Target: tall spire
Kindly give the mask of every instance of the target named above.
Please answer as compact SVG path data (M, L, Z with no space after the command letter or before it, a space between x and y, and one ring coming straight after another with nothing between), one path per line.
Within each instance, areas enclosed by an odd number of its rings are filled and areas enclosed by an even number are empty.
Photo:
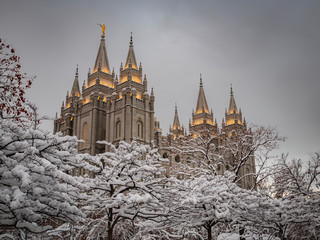
M200 73L200 85L198 97L196 110L196 114L201 113L203 110L207 113L209 113L209 110L206 99L203 87L202 76Z
M93 73L98 71L99 70L103 72L109 73L110 75L110 69L107 54L105 42L105 37L103 34L101 37L101 40L98 52L95 63L93 71Z
M80 96L80 90L78 78L78 65L77 65L75 77L71 92L71 96Z
M175 105L175 113L174 118L173 125L172 129L174 130L177 129L181 129L181 128L178 116L177 105Z
M234 113L234 110L237 114L238 112L238 111L234 97L233 93L232 84L230 86L230 99L228 113L230 114Z
M128 54L125 66L125 69L129 67L130 64L132 67L133 68L138 69L137 64L136 57L135 59L135 54L133 48L132 31L131 34L129 48Z

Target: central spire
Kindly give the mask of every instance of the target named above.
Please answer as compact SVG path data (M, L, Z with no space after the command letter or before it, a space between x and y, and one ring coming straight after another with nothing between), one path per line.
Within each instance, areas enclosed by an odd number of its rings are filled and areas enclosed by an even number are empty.
M209 110L206 99L203 87L202 76L200 73L200 85L198 97L196 110L196 114L200 113L204 111L205 113L209 113Z
M101 40L98 52L95 63L93 71L93 73L99 71L101 71L110 74L110 69L107 54L105 43L105 37L103 34L101 37Z
M128 54L125 66L125 69L130 67L130 66L135 69L138 69L134 51L133 48L132 31L131 34L129 48Z

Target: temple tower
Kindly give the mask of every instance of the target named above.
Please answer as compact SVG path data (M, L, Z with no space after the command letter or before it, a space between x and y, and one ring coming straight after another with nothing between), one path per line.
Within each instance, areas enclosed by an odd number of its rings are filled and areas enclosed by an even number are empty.
M220 137L222 146L223 145L228 148L234 146L240 145L240 149L245 146L241 146L241 141L239 141L238 136L240 133L241 137L246 137L250 139L251 133L247 128L246 121L242 116L242 112L240 108L238 110L234 96L233 90L231 85L230 90L230 95L229 108L225 110L225 118L222 119L222 129ZM249 158L245 165L241 166L239 173L240 180L238 184L243 188L250 189L254 186L255 180L252 174L256 172L255 167L255 162L253 152L252 155L248 156ZM242 154L237 154L237 158L233 155L229 156L224 156L229 162L234 163L238 161ZM239 144L232 144L237 143Z
M107 106L106 127L109 131L107 132L106 139L108 142L117 143L122 140L129 142L135 140L144 144L150 144L153 139L154 141L154 129L155 125L154 120L154 104L155 98L152 88L150 96L147 90L147 79L145 74L143 78L142 69L142 65L137 66L133 45L132 35L130 36L129 49L125 66L121 62L120 73L120 80L116 76L114 93L110 96L108 96L106 102Z
M197 111L192 110L192 122L189 123L189 130L191 135L200 134L205 134L204 130L205 131L213 136L217 136L218 132L217 124L217 120L213 121L213 116L212 109L210 113L209 110L206 99L203 86L202 77L200 73L200 84L197 103L196 110Z
M230 136L231 136L232 132L232 130L237 129L246 130L246 120L242 118L242 112L240 107L238 110L236 103L233 92L232 85L230 88L230 95L229 108L225 110L225 118L222 119L222 132L224 132Z
M184 136L185 130L183 126L179 124L181 123L180 122L179 120L177 107L175 104L175 110L174 119L172 127L170 125L169 132L173 134L175 139L178 138L182 136Z

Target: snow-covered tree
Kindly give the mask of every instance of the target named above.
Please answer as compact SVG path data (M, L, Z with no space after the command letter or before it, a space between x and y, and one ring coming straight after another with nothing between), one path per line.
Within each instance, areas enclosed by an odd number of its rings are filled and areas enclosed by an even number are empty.
M173 140L171 144L168 148L172 153L180 154L184 160L179 163L175 163L173 171L175 175L196 176L203 174L213 174L211 175L221 174L225 171L230 171L235 173L234 177L234 182L238 183L248 177L253 178L253 183L250 188L255 189L259 183L268 177L269 170L265 167L277 157L272 155L274 150L279 147L279 143L285 139L279 136L276 130L272 128L267 128L260 126L253 126L245 130L243 129L236 129L232 131L232 136L225 137L213 135L210 130L204 129L199 132L192 133L192 136L183 137ZM249 173L242 170L249 165Z
M80 238L91 239L132 239L135 232L135 223L140 219L156 219L161 215L165 213L161 206L160 201L166 179L162 177L164 170L162 167L164 160L161 160L157 150L147 146L141 145L136 142L128 143L121 141L118 147L105 142L110 148L110 152L103 153L95 156L96 163L100 163L100 171L96 172L94 178L87 178L83 180L90 188L83 200L82 204L82 208L87 217L87 221L82 227L77 236Z
M32 79L20 72L19 58L12 47L3 43L0 38L0 157L0 236L14 239L27 237L28 233L39 233L56 227L65 222L74 222L83 221L85 216L77 207L76 198L81 190L85 190L86 186L78 182L75 178L68 174L73 168L86 165L82 162L83 155L78 155L76 149L77 141L75 137L55 135L40 129L38 125L39 119L36 113L36 107L26 104L24 89L30 87Z
M76 199L80 190L85 190L86 186L78 182L75 178L68 174L73 168L83 166L81 156L76 153L77 140L75 137L56 135L34 128L27 129L21 128L20 124L14 121L6 119L0 119L0 225L4 232L19 229L36 233L45 231L59 225L62 222L82 221L85 217L77 207Z
M283 155L281 159L272 167L274 180L271 186L270 194L262 193L251 194L241 198L248 202L253 202L249 208L241 202L237 205L239 210L236 215L239 224L255 235L267 232L271 236L277 237L282 240L291 239L317 239L320 235L320 198L319 187L320 165L319 154L315 154L310 161L304 163L300 160L296 160L288 161L287 155Z
M201 129L203 130L195 132L192 136L183 136L179 138L173 139L167 148L172 154L176 154L180 159L174 163L170 172L175 176L182 176L186 177L193 176L198 176L202 174L211 174L215 175L218 174L218 165L221 164L220 159L221 156L217 150L218 148L218 143L216 138L212 135L211 131L205 129Z
M285 140L283 139L274 128L268 128L261 126L252 126L245 130L241 129L236 129L232 131L232 136L225 138L219 149L220 153L222 154L225 168L235 173L235 177L234 182L238 183L244 179L249 177L253 178L251 189L255 189L259 183L268 177L269 170L268 172L267 164L275 160L277 157L273 155L274 150L278 148L280 142ZM247 165L249 169L249 172L244 171Z
M228 172L227 171L225 175L204 175L194 178L192 177L185 180L179 180L176 185L176 190L172 196L172 200L170 206L171 226L175 226L175 232L181 236L188 237L196 236L200 239L205 239L210 240L215 239L220 233L231 230L231 223L234 217L233 207L238 204L239 199L237 196L246 191L233 182L234 173Z

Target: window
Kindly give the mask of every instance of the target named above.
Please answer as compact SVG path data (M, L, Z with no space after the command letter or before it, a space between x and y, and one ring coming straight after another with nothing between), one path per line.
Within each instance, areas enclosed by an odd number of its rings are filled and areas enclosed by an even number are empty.
M168 158L168 154L166 152L163 154L163 158Z
M88 123L86 122L83 123L82 132L82 138L84 141L82 144L82 148L84 148L88 146L87 144L88 142Z
M116 136L114 137L119 138L120 138L121 134L121 123L122 122L118 121L116 123Z
M139 120L137 124L137 128L138 136L139 138L143 138L143 124L141 120Z
M175 156L175 160L178 164L180 161L180 156L178 155Z

